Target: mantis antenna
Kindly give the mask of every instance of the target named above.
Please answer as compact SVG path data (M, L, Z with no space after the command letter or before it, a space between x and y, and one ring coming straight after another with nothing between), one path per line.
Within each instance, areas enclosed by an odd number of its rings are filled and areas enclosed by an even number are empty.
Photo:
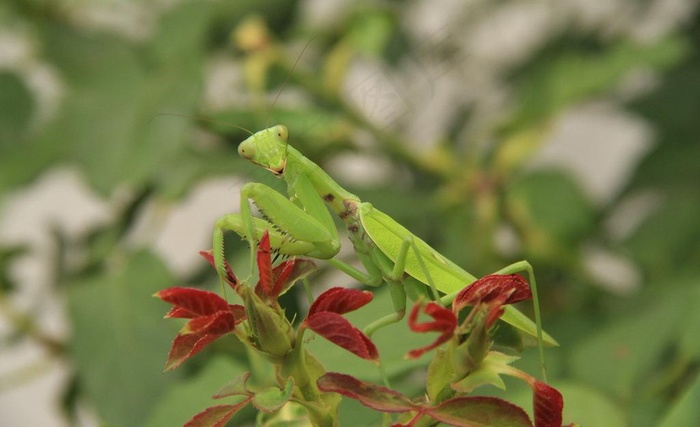
M164 116L171 116L185 118L192 118L206 122L223 125L238 129L243 131L253 136L253 132L243 127L225 122L220 121L194 115L190 115L174 113L159 113L155 115L155 117Z
M286 87L292 74L296 68L306 50L314 39L315 38L311 38L304 46L303 48L290 69L275 97L270 107L266 120L266 124L265 128L269 128L269 122L271 114L282 92ZM288 141L285 141L285 151L284 158L287 159L287 148L289 145Z

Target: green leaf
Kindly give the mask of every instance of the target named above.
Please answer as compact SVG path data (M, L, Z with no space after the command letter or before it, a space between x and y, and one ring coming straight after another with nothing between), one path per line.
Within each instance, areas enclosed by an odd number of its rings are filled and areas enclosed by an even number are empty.
M501 378L499 373L503 372L503 367L506 367L518 359L518 357L510 356L498 352L490 351L475 371L472 371L462 380L457 383L453 384L453 388L458 391L465 393L469 393L477 387L489 384L501 389L505 389L505 384Z
M50 156L45 152L32 152L32 156L28 156L27 133L35 108L35 101L31 92L21 77L11 71L0 71L0 191L21 183L33 176L45 163L46 158Z
M696 374L695 379L691 385L682 395L669 410L658 426L659 427L691 426L700 425L700 406L697 405L700 400L700 375Z
M73 333L70 349L77 377L86 397L94 403L100 416L105 422L119 426L142 425L155 404L174 383L177 374L163 375L163 366L173 333L161 320L165 310L162 303L151 296L155 292L171 285L174 281L161 261L147 252L139 252L122 261L124 265L116 266L106 274L82 280L72 286L68 293L69 312Z
M216 357L207 360L202 370L187 380L172 384L167 391L157 403L147 420L142 426L147 427L180 426L206 407L222 403L213 400L211 396L221 385L222 379L237 376L247 368L229 358L221 357Z
M700 259L700 250L697 243L700 238L700 224L695 213L700 211L700 198L694 188L686 187L681 187L674 193L668 194L661 207L647 218L627 240L624 244L634 259L655 279L666 278L673 275L676 271L688 268L695 270Z
M509 188L507 196L507 206L511 216L525 232L525 238L536 252L555 256L565 248L569 248L585 237L594 225L594 210L578 184L567 174L553 171L533 173L516 182Z
M532 68L524 72L516 105L522 106L512 121L517 125L537 123L561 111L569 105L603 93L618 84L621 78L636 68L645 67L662 70L677 64L687 55L691 48L685 39L673 35L650 46L627 41L620 41L613 45L591 51L587 51L578 47L565 45L558 50L543 57L535 57Z
M697 339L697 335L700 330L700 310L697 309L700 307L700 281L697 277L693 277L687 281L687 287L679 287L677 293L682 294L685 305L685 317L680 328L680 334L679 347L682 354L692 360L696 361L700 360L700 340Z
M677 330L683 318L682 298L671 295L664 298L656 298L653 303L639 308L630 315L620 318L609 326L588 337L581 339L571 350L571 365L574 375L592 385L621 399L629 400L634 396L638 385L647 380L669 344L677 338Z
M35 107L35 102L32 94L27 86L21 78L16 74L12 72L0 70L0 111L0 154L9 147L19 145L24 136L33 114Z
M217 399L230 396L241 395L249 395L250 393L247 388L247 382L251 375L250 372L245 372L237 376L222 387L218 390L214 396Z
M275 387L272 387L256 392L252 402L254 406L264 412L270 413L279 409L286 403L287 403L293 394L294 386L294 382L292 377L289 377L283 390Z
M202 46L209 17L207 3L186 2L170 10L161 20L153 45L143 48L118 37L97 33L86 35L71 27L50 25L43 28L45 49L69 86L58 116L32 143L32 151L56 153L66 161L73 162L80 167L94 187L104 193L110 193L115 186L124 184L141 187L154 181L167 184L171 175L176 173L170 164L185 147L191 122L183 118L159 117L162 113L192 114L201 90Z

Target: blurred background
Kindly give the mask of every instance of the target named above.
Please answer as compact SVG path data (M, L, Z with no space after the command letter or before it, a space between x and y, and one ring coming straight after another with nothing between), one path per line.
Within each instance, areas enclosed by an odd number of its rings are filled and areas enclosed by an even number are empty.
M255 180L279 187L283 183L237 158L236 147L251 132L279 122L289 126L291 143L351 191L380 208L477 277L527 258L536 270L545 328L561 345L547 350L548 378L565 396L565 421L590 426L700 426L700 339L700 166L700 17L698 2L689 0L442 1L256 0L225 1L13 0L0 4L0 426L175 426L212 403L208 397L250 363L233 340L222 340L174 372L162 373L168 348L179 326L161 319L168 307L150 296L158 290L177 285L218 286L197 251L209 248L213 222L225 212L237 212L240 184ZM421 389L415 368L389 347L385 361L393 378L408 393ZM374 367L346 353L336 353L342 369L373 379ZM377 425L371 415L354 406L343 409L344 425ZM352 283L320 262L323 271L313 281L327 286ZM245 263L245 244L232 237L229 256ZM537 374L536 351L529 349L518 366ZM529 391L509 386L508 397L528 407ZM290 294L288 312L303 309ZM251 412L236 417L240 424L253 419ZM378 333L375 340L389 342L390 334Z

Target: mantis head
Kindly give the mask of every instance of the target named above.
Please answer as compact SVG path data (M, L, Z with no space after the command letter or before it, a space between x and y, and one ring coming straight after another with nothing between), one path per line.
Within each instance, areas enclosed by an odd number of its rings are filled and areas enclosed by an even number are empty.
M288 130L286 126L282 125L277 125L272 127L259 131L249 137L240 144L238 148L239 155L245 159L272 172L277 175L281 175L284 171L286 165Z

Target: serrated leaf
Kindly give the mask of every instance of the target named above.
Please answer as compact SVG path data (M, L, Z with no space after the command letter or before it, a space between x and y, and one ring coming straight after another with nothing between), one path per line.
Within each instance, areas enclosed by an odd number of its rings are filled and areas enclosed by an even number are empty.
M367 304L372 300L373 296L372 292L353 289L336 287L328 290L319 295L309 309L309 316L319 312L331 312L339 314L343 314L357 310Z
M462 427L532 427L532 423L524 410L517 406L503 400L491 397L459 397L444 402L436 408L430 408L426 412L435 419L453 426Z
M536 380L532 387L533 391L533 402L535 423L536 427L562 427L562 422L563 398L559 391L543 382Z
M318 387L323 391L338 393L357 400L366 406L384 412L404 412L414 410L415 406L411 403L409 399L394 390L371 383L361 381L351 376L338 373L329 372L323 375L317 382Z
M264 412L270 413L279 409L289 401L293 393L294 387L293 377L289 377L284 389L273 387L256 392L252 400L253 405L260 410Z
M505 384L499 375L504 371L508 370L508 366L515 361L519 357L509 356L499 352L490 351L475 370L471 372L463 379L452 385L455 390L464 393L468 393L472 391L476 388L482 385L492 385L505 390Z
M379 357L377 349L372 341L358 329L351 325L349 321L340 315L332 312L320 312L312 315L305 320L304 325L326 339L358 356L358 357L369 360L377 360Z
M216 293L195 288L177 287L172 287L158 291L153 295L164 301L187 310L196 316L213 314L219 311L228 311L229 307L228 303Z
M186 423L185 423L183 427L224 427L229 420L240 410L248 404L249 399L247 399L234 405L218 405L210 407L199 413Z
M247 382L251 375L250 372L244 372L230 381L216 392L213 396L214 400L215 399L237 395L249 395L250 393L247 388Z

